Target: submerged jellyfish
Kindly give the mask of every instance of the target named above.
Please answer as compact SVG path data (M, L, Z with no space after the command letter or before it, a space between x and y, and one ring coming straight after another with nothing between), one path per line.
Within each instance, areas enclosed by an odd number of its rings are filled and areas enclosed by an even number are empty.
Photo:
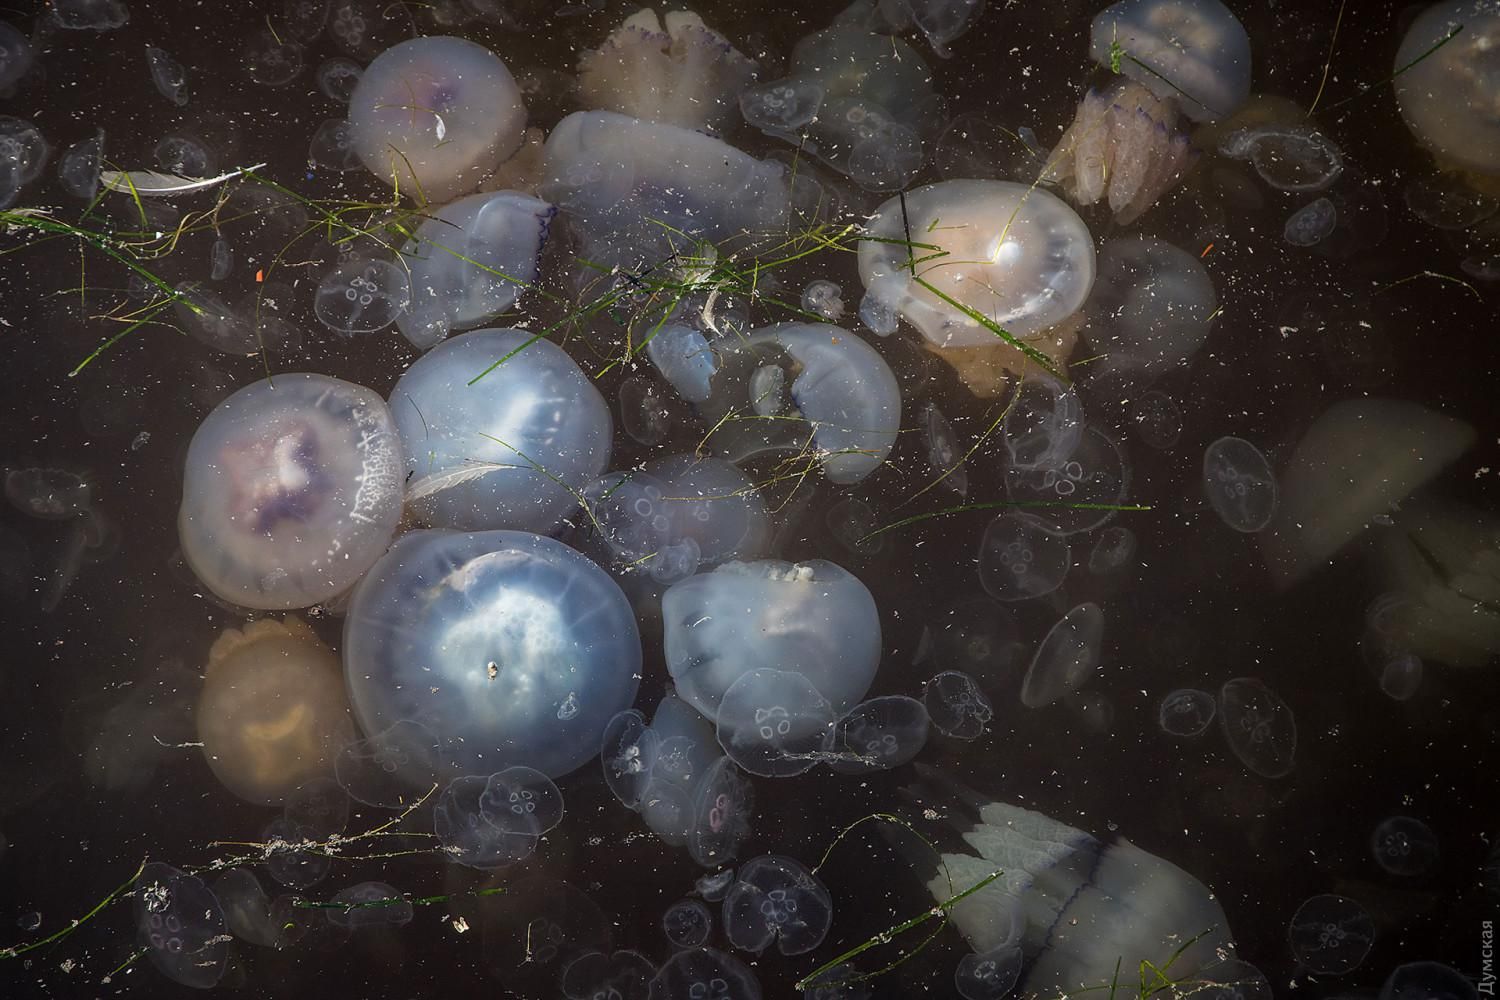
M608 722L602 735L601 758L606 784L621 803L633 810L640 809L653 773L661 743L660 737L647 723L643 714L634 708L619 713Z
M194 434L187 453L179 528L184 557L199 579L222 599L252 608L289 609L309 606L345 592L385 550L402 512L401 448L389 409L373 390L322 375L290 373L257 382L234 393L210 413Z
M641 647L632 609L617 585L600 568L567 546L548 538L517 531L459 532L417 531L402 537L368 573L353 595L344 630L344 672L357 719L365 732L377 732L401 719L419 723L446 740L459 773L488 773L521 764L554 778L575 769L598 753L606 723L634 701L641 667Z
M593 384L561 347L519 329L491 329L471 332L449 340L414 362L393 387L390 403L405 458L409 505L429 525L473 530L500 528L550 533L577 503L577 492L606 467L610 452L612 422L608 406Z
M1052 628L1039 645L1024 679L1020 697L1023 704L1031 708L1043 707L1082 687L1099 663L1105 619L1101 607L1091 602L1086 602L1069 610Z
M752 563L731 562L673 585L662 598L666 663L680 696L709 718L717 717L724 693L743 675L762 668L803 675L831 706L835 716L846 712L862 698L872 681L881 656L881 621L871 593L859 579L833 563L817 560L795 564L770 559Z
M942 120L941 103L926 63L910 45L897 38L884 36L845 21L802 38L795 46L787 76L748 88L740 97L740 109L746 121L767 134L797 146L800 151L814 155L870 191L891 191L904 187L920 169L925 158L924 143L933 139Z
M736 107L740 92L753 80L758 66L690 11L670 11L660 18L652 8L645 8L628 17L597 49L585 52L579 61L578 95L587 107L622 113L638 119L713 132L722 131Z
M833 756L829 758L829 766L838 773L863 774L878 770L893 769L914 759L928 741L930 715L922 702L903 696L882 696L862 702L836 722L832 742Z
M393 809L407 807L413 800L413 782L418 779L423 783L439 783L451 773L452 765L445 742L424 725L408 720L401 720L365 739L356 741L341 748L335 762L335 771L338 783L351 799L370 805Z
M1226 436L1216 440L1206 449L1203 460L1203 479L1205 491L1211 505L1228 526L1241 533L1253 533L1262 530L1271 520L1275 512L1277 495L1276 480L1263 454L1250 442L1234 436Z
M1213 284L1199 257L1152 237L1127 237L1109 241L1098 255L1098 274L1084 309L1081 333L1093 357L1088 370L1100 370L1111 375L1152 379L1189 363L1207 337L1218 304Z
M435 36L407 40L384 51L365 69L349 100L349 116L355 145L366 167L383 181L425 203L440 204L472 190L520 147L527 114L518 85L503 62L485 47L457 37Z
M758 954L774 943L782 955L793 956L812 951L822 942L832 923L832 901L827 889L816 875L794 859L778 855L763 855L746 862L740 869L722 905L726 936L737 948Z
M1312 896L1300 905L1291 920L1288 930L1289 944L1299 963L1314 975L1343 975L1356 969L1370 952L1375 939L1375 924L1369 913L1355 900L1332 894Z
M833 739L835 713L827 700L803 673L766 668L748 670L731 683L720 700L716 718L718 740L726 755L749 773L769 777L785 777L805 773L826 756Z
M341 905L341 909L329 909L328 916L331 924L351 930L383 926L403 926L412 920L414 913L413 906L398 889L384 882L368 881L347 888L334 895L332 902Z
M993 707L974 679L965 673L950 670L935 675L924 684L922 703L933 727L944 734L960 740L973 740L982 735L988 722L993 718Z
M687 844L697 822L696 799L706 775L722 758L710 722L674 693L670 692L658 704L648 729L655 744L654 760L643 779L645 787L636 806L647 826L669 845L680 846Z
M1403 877L1416 877L1428 873L1437 863L1440 853L1437 837L1427 824L1413 817L1398 815L1381 820L1371 835L1369 845L1371 853L1378 865L1388 873Z
M994 331L998 327L1055 366L1064 361L1074 345L1074 334L1051 330L1080 309L1096 278L1093 238L1078 215L1055 196L1033 187L1004 181L954 180L919 187L882 205L868 223L870 239L860 242L859 266L866 293L860 315L881 334L894 333L898 313L919 330L929 346L952 365L977 395L996 396L1005 383L1003 376L1041 367L1037 359ZM909 237L937 249L915 250L905 245Z
M0 91L7 91L28 73L34 61L34 54L29 39L9 23L0 23Z
M1413 20L1396 55L1394 87L1401 113L1418 140L1438 157L1439 163L1488 174L1500 173L1500 115L1494 100L1496 86L1494 52L1500 41L1500 7L1491 0L1444 0L1429 7Z
M197 989L207 989L217 985L228 965L230 939L224 914L218 902L201 879L159 862L152 862L142 869L134 890L138 941L158 970L174 981Z
M658 969L646 957L635 951L620 950L607 955L600 951L586 952L569 962L563 969L560 982L563 994L569 1000L646 1000L650 982Z
M1000 601L1020 601L1043 596L1056 590L1061 584L1071 564L1071 552L1066 537L1053 531L1046 523L1026 513L1010 512L994 518L986 529L979 546L978 559L980 579L986 593Z
M1196 737L1205 731L1211 723L1216 713L1216 704L1212 695L1204 691L1193 689L1177 689L1164 696L1158 708L1158 726L1167 734L1182 738Z
M1009 804L990 801L970 789L958 787L933 770L917 765L924 778L954 787L940 794L922 786L911 793L921 806L949 805L955 796L963 804L942 810L968 845L964 853L943 851L940 868L928 850L902 842L935 899L943 901L1002 870L1003 875L953 906L952 918L974 951L982 955L1007 947L1019 947L1025 955L1022 996L1054 996L1109 989L1118 968L1171 961L1173 980L1182 984L1205 974L1233 939L1224 913L1211 890L1183 869L1120 838L1107 843L1041 814Z
M711 948L696 948L681 951L665 962L650 983L647 1000L761 1000L763 994L754 973L736 958Z
M1297 733L1295 718L1289 706L1257 677L1231 679L1221 687L1219 698L1219 722L1231 749L1246 767L1256 774L1269 778L1280 778L1290 773L1294 767Z
M276 804L305 782L333 776L335 754L352 736L352 724L338 659L298 617L288 616L283 622L265 618L238 629L226 629L211 647L196 713L198 733L208 764L222 783L241 799L258 804Z
M387 261L355 257L340 264L324 276L314 297L314 311L321 322L335 332L348 335L370 333L386 328L408 309L410 302L410 285L407 272Z
M511 190L473 195L448 204L423 221L401 252L409 277L409 304L395 317L402 334L418 349L429 349L457 329L482 323L507 311L537 278L539 258L557 209L545 202Z
M669 907L662 917L663 932L675 948L693 948L703 945L711 935L714 921L712 913L704 903L697 900L683 899Z

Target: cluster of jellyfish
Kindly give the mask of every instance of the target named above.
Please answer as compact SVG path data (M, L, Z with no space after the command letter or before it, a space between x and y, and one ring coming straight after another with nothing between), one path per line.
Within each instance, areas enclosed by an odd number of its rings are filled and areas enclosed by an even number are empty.
M328 22L355 55L320 67L318 86L349 109L315 135L309 157L320 170L368 172L429 208L393 254L350 254L321 276L311 308L329 330L360 338L394 327L420 353L387 395L322 373L281 373L233 392L201 423L188 446L178 526L184 563L220 603L260 615L209 649L195 718L206 761L226 790L282 812L265 827L270 877L299 892L329 875L325 842L345 831L351 801L386 811L421 807L447 862L501 872L539 852L567 812L558 782L596 761L613 796L661 840L713 872L662 918L674 954L659 966L637 952L584 953L559 973L565 996L760 997L753 970L710 943L717 901L726 941L743 953L807 954L824 941L834 900L813 869L790 857L766 854L732 868L750 835L756 784L824 768L854 776L911 765L931 739L977 741L1003 705L969 672L941 669L905 694L868 697L884 658L880 609L865 581L836 562L771 558L776 518L749 471L767 456L806 455L834 488L858 484L881 469L903 428L902 388L877 340L907 328L978 397L1012 394L1000 429L1007 508L978 532L976 564L983 591L1002 606L1049 599L1072 574L1128 574L1138 538L1115 515L1132 497L1127 443L1083 405L1088 391L1128 390L1132 436L1151 449L1176 447L1183 416L1160 382L1199 354L1219 308L1214 284L1198 254L1125 228L1182 184L1201 155L1248 162L1268 186L1309 200L1286 219L1286 242L1308 248L1333 238L1342 212L1332 189L1346 168L1339 148L1302 115L1250 105L1251 50L1244 28L1218 0L1120 0L1093 19L1090 56L1107 72L1031 177L963 174L908 187L945 141L932 70L900 33L915 27L940 58L978 14L980 4L859 2L799 42L775 80L693 13L639 11L578 63L580 109L541 136L511 70L485 46L452 36L413 38L372 53L346 4ZM1212 890L1165 859L979 794L920 764L912 798L960 803L941 875L912 860L937 902L1006 868L951 912L973 952L955 973L966 1000L1106 983L1117 956L1151 957L1182 927L1212 928L1175 954L1175 972L1244 995L1270 995L1263 976L1227 954L1233 935ZM810 283L796 320L749 328L684 308L665 318L642 349L655 376L624 383L622 429L642 444L663 440L659 401L670 390L714 433L711 450L611 468L614 417L589 372L546 334L496 324L537 284L554 231L563 227L595 269L623 281L679 254L676 236L716 246L783 230L806 198L785 162L752 156L722 139L738 118L881 197L858 248L858 334L837 284ZM1253 534L1281 586L1308 575L1455 459L1474 432L1415 403L1368 398L1332 405L1286 455L1227 434L1203 450L1199 497L1230 539ZM1370 606L1363 652L1382 691L1400 701L1421 683L1423 658L1462 663L1500 647L1500 621L1479 596L1432 583L1432 559L1463 568L1462 514L1422 505L1407 516L1431 546L1386 554L1390 592ZM231 938L277 947L295 921L245 868L212 881L154 862L135 897L141 942L162 972L188 986L211 987L226 968ZM1474 30L1396 81L1402 114L1434 156L1481 175L1500 170L1500 125L1481 100L1437 103L1438 83L1485 87L1464 53L1500 32L1500 11L1470 2L1439 4L1414 21L1398 62L1427 50L1463 17ZM1214 725L1249 772L1276 780L1294 771L1297 733L1292 707L1258 677L1225 677L1215 693L1186 687L1161 694L1156 719L1164 737L1195 741ZM1067 606L1036 645L1019 687L1020 708L1040 711L1074 699L1108 660L1106 608L1089 600ZM1354 900L1328 893L1308 899L1290 920L1290 944L1308 971L1338 976L1361 964L1375 935L1371 916ZM6 497L34 516L69 520L85 547L99 531L82 483L56 470L7 470ZM180 286L181 318L191 334L228 353L255 353L262 335L210 287ZM1392 875L1416 876L1436 864L1437 838L1419 819L1396 815L1371 834L1371 856ZM347 932L410 921L413 906L393 886L367 881L337 894L327 918ZM33 123L0 117L0 203L9 204L44 167L50 150ZM967 495L964 443L931 402L918 419L930 462L952 492ZM58 166L69 190L91 198L102 185L103 133L64 153ZM648 712L639 707L645 622L660 628L670 691ZM298 42L256 38L246 58L271 86L302 68ZM124 5L57 0L50 9L62 28L106 30ZM191 80L168 51L146 52L155 86L178 107L191 100ZM157 149L163 170L192 179L218 169L189 138ZM0 87L29 72L28 40L0 32ZM1384 995L1406 996L1447 974L1424 963L1396 969ZM343 615L342 641L334 651L294 612L315 607ZM1097 358L1074 386L1062 374L1080 341ZM1106 209L1117 234L1098 244L1083 215ZM233 268L233 248L215 246L215 281Z

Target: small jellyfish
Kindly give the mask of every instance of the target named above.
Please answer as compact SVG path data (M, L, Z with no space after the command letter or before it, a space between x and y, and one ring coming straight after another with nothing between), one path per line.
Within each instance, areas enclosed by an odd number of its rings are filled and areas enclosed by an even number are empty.
M651 447L661 444L669 435L673 422L673 415L664 398L652 381L641 376L631 376L622 383L618 391L621 425L628 435L639 444Z
M806 773L823 757L831 744L836 715L828 701L803 673L765 668L744 671L723 693L716 716L718 741L728 757L750 773L768 777L783 777Z
M670 322L656 332L645 345L648 357L659 374L686 401L697 404L706 402L712 394L711 379L719 367L717 351L706 335L690 326Z
M1480 993L1468 976L1445 964L1429 961L1406 963L1394 969L1384 982L1379 994L1379 1000L1479 1000Z
M606 783L615 796L628 808L635 810L640 808L657 759L661 741L657 733L647 725L644 715L637 709L629 709L615 715L605 727L602 739L601 759Z
M563 994L569 1000L647 1000L650 983L658 968L637 951L619 950L609 954L599 951L585 952L567 964L563 969L560 981Z
M1088 566L1090 572L1099 575L1109 574L1125 568L1134 558L1138 545L1136 535L1130 529L1120 526L1109 526L1102 531L1089 555Z
M1094 359L1088 369L1126 378L1152 379L1189 364L1207 337L1218 303L1212 280L1198 256L1156 238L1136 236L1110 240L1098 255L1098 274L1084 307L1081 333Z
M705 771L695 790L692 808L692 820L688 835L689 855L700 865L711 868L733 859L751 832L750 820L754 810L754 788L728 756L718 759Z
M50 0L46 6L55 24L64 29L101 31L115 30L129 22L129 11L123 0Z
M1369 954L1375 939L1375 925L1369 913L1356 901L1339 895L1325 894L1313 896L1302 903L1292 917L1288 930L1289 943L1296 958L1307 971L1315 975L1344 975L1358 968Z
M304 42L313 42L323 31L329 18L329 0L284 0L282 11L283 20L281 30L296 40Z
M519 88L505 64L484 46L456 37L432 36L407 40L386 50L367 66L350 96L349 116L358 153L368 169L380 179L426 203L441 204L472 190L520 147L527 114Z
M1177 689L1164 696L1158 707L1158 725L1164 733L1181 738L1193 738L1203 733L1211 724L1216 712L1216 704L1212 695L1204 691L1193 689Z
M482 816L492 826L506 834L539 838L557 826L564 816L564 805L561 793L550 778L535 769L523 766L511 766L489 776L485 789L478 799Z
M762 1000L762 990L752 971L734 957L711 948L698 948L680 951L661 966L649 986L648 1000L738 1000Z
M223 912L218 902L201 879L159 862L145 865L136 882L134 893L138 942L156 968L173 981L198 989L208 989L217 984L228 966L230 937Z
M332 859L325 853L308 850L304 847L322 839L298 827L294 822L283 816L274 820L263 829L261 839L267 846L265 865L267 873L278 883L294 890L305 890L325 879L331 870Z
M971 676L958 671L944 671L929 679L924 685L922 702L933 728L955 739L973 740L982 735L993 716L993 708L989 700Z
M832 903L828 891L818 877L794 859L778 855L763 855L747 862L740 868L735 881L722 905L726 937L738 948L758 955L774 942L782 955L793 956L812 951L823 941L832 923Z
M451 764L442 741L428 728L410 720L401 720L368 738L349 743L341 749L335 761L335 771L338 783L353 800L381 808L398 809L410 806L416 797L410 780L416 776L427 782L440 780L450 772Z
M1053 592L1060 586L1072 562L1070 547L1065 536L1057 533L1046 523L1030 514L1012 511L994 518L987 527L980 543L978 557L980 579L985 591L997 600L1011 602L1037 598Z
M188 104L189 96L186 71L179 62L163 49L148 45L146 49L146 57L153 83L160 94L172 103L180 107Z
M1337 223L1338 212L1335 205L1329 198L1320 198L1298 209L1286 220L1283 231L1283 237L1290 245L1306 247L1316 245L1332 233Z
M330 923L351 930L385 926L403 926L412 920L414 913L412 905L399 890L383 882L367 881L344 889L334 895L331 901L339 907L327 910Z
M1276 510L1277 496L1276 478L1263 454L1250 442L1234 436L1225 436L1214 441L1205 451L1203 462L1203 476L1204 488L1211 505L1225 523L1235 530L1244 533L1258 532L1269 524Z
M825 522L836 540L848 551L858 556L869 556L884 549L884 538L877 534L880 524L874 511L865 503L856 497L845 497L830 506L825 515Z
M1416 877L1426 874L1436 866L1440 853L1437 837L1428 825L1413 817L1398 815L1383 819L1372 833L1369 844L1371 853L1378 865L1388 873L1403 877Z
M402 489L397 431L383 400L369 389L322 375L291 373L253 383L222 402L196 430L188 449L178 523L184 557L199 579L223 599L245 607L283 609L306 607L344 593L385 550L402 511Z
M263 315L258 322L243 310L230 305L218 294L195 281L179 283L175 288L174 311L190 336L219 352L241 356L254 356L274 346L278 339L273 318ZM250 301L252 315L258 311L258 303L254 297Z
M0 208L9 207L22 188L40 175L50 154L50 148L40 131L30 122L19 118L0 115Z
M675 948L696 948L706 943L713 930L713 916L707 906L698 900L684 899L671 905L663 915L662 923L664 934Z
M490 329L467 333L446 341L411 364L391 392L391 408L404 453L409 507L424 521L433 526L477 530L503 528L550 533L576 505L580 489L603 471L609 459L612 427L608 405L590 379L558 345L519 329Z
M4 475L4 492L13 507L31 517L46 520L70 520L87 515L93 507L93 485L89 478L66 469L56 468L31 467L7 470Z
M390 326L406 311L410 303L410 286L406 272L389 261L355 257L344 261L324 276L314 296L314 311L320 321L331 330L346 335L373 333Z
M263 947L276 948L287 942L288 932L272 913L273 903L267 896L255 874L249 868L231 868L218 877L209 888L222 908L229 931L237 938Z
M1281 778L1293 770L1297 738L1295 719L1289 706L1273 691L1257 678L1238 678L1226 682L1221 688L1219 696L1219 722L1231 749L1246 767L1264 778Z
M1138 398L1131 406L1129 416L1132 433L1143 443L1158 450L1168 450L1175 446L1180 439L1183 427L1183 417L1180 407L1170 396L1159 390L1149 390Z
M1500 10L1486 0L1444 0L1425 9L1412 22L1395 56L1394 90L1403 117L1416 138L1439 158L1439 163L1489 174L1500 173L1500 117L1494 106L1493 52L1500 37Z
M251 80L260 85L270 88L278 88L289 84L302 70L304 63L304 50L301 44L288 38L282 38L268 28L252 32L240 51L240 63Z
M1039 645L1024 678L1020 697L1023 704L1030 708L1043 707L1082 687L1099 664L1105 620L1102 609L1091 601L1073 607L1052 627Z
M646 825L662 840L673 847L688 844L694 832L701 829L712 833L700 820L712 807L699 800L707 774L725 760L717 745L711 723L673 692L669 692L658 704L651 721L651 730L658 742L655 761L638 808ZM720 772L720 779L738 778L732 767L728 772ZM715 830L732 831L721 823Z
M1288 192L1307 193L1325 190L1344 172L1343 157L1338 147L1324 134L1307 125L1266 125L1237 130L1229 133L1219 142L1219 153L1225 157L1249 161L1262 180L1274 188Z
M721 901L735 882L735 870L732 867L701 876L695 882L694 891L708 902L716 902Z
M59 177L65 189L76 197L92 200L99 192L105 134L102 129L96 129L94 135L71 145L60 157L58 167Z
M845 307L840 286L836 282L820 279L811 282L804 288L801 298L801 306L804 312L812 313L826 322L836 324L843 318Z
M484 801L489 792L490 778L482 776L467 776L453 779L438 798L433 811L434 831L444 852L453 862L481 871L496 870L523 860L534 852L538 837L524 830L502 828L491 822Z
M923 438L929 463L944 485L963 498L968 493L968 477L964 462L964 455L953 430L947 419L930 400L924 407L922 416Z
M963 1000L1002 1000L1010 994L1019 980L1024 961L1024 954L1019 946L1014 944L1003 944L985 952L966 955L959 963L955 971L955 986Z
M834 771L846 774L861 774L896 768L914 759L927 742L930 722L929 714L923 703L907 696L882 696L862 702L837 721L831 745L833 754L827 762Z
M1412 213L1434 228L1449 231L1461 231L1476 225L1500 212L1500 203L1493 197L1480 192L1465 184L1458 175L1450 173L1436 173L1414 178L1403 188L1403 199Z
M1087 425L1082 430L1076 446L1070 452L1057 455L1055 459L1031 464L1022 464L1014 460L1006 465L1005 482L1007 494L1012 500L1027 502L1045 502L1026 512L1055 532L1066 535L1084 532L1100 527L1113 517L1114 509L1124 501L1130 485L1130 466L1120 443L1097 426Z
M333 57L322 63L315 72L319 88L326 97L338 103L348 104L364 71L355 61L342 57Z
M1193 121L1215 121L1232 115L1249 97L1251 81L1251 43L1243 25L1220 0L1178 0L1166 4L1158 0L1120 0L1096 15L1091 26L1091 58L1149 89L1158 99L1172 101Z
M310 163L315 169L344 173L359 169L361 165L354 147L349 122L345 119L328 119L315 131L309 144L308 157Z
M0 91L8 91L29 72L34 62L34 53L28 37L8 23L0 23Z

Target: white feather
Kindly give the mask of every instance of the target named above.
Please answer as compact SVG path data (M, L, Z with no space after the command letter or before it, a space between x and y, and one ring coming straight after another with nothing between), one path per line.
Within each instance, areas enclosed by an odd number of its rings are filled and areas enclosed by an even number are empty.
M263 168L267 165L263 163L247 167L239 168L211 178L190 178L168 173L148 170L122 171L108 170L100 172L101 183L106 190L129 193L133 190L138 196L153 196L164 197L201 191L250 172Z

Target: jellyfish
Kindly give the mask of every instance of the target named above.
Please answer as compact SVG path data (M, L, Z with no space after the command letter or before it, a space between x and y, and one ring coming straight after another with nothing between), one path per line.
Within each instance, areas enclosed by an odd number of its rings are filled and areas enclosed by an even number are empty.
M607 955L599 951L586 952L569 962L563 969L560 981L563 994L569 1000L646 1000L650 982L657 971L656 965L637 951L619 950Z
M254 804L278 804L303 783L333 776L335 756L353 732L338 659L296 615L282 620L262 619L239 629L227 628L211 647L196 712L198 732L206 760L222 784L239 797Z
M1441 472L1474 442L1475 432L1467 423L1405 400L1362 398L1336 402L1308 428L1279 476L1279 504L1273 521L1259 536L1263 557L1280 586L1288 587L1325 563L1380 515L1384 515Z
M314 296L314 311L320 321L331 330L347 335L372 333L387 327L406 311L410 303L410 285L407 273L388 261L356 257L344 261L324 276Z
M329 99L341 104L348 104L364 70L359 64L345 57L332 57L321 63L315 74L319 88Z
M1042 180L1058 183L1077 205L1092 205L1105 198L1117 223L1128 225L1173 187L1195 157L1180 122L1184 116L1196 122L1213 122L1232 115L1249 97L1251 70L1250 42L1243 26L1220 0L1121 0L1095 16L1091 29L1091 57L1122 77L1103 90L1087 94L1043 171Z
M0 92L8 91L29 72L34 62L34 53L28 37L8 23L0 23Z
M617 713L606 726L602 735L601 760L606 784L621 803L633 810L640 810L651 780L661 745L661 737L647 723L644 714L634 708Z
M1203 462L1203 482L1210 504L1228 526L1242 533L1257 533L1269 524L1275 512L1277 495L1276 480L1263 454L1250 442L1234 436L1225 436L1214 441L1205 451Z
M705 904L697 900L683 899L671 905L664 914L662 920L663 930L670 943L677 948L694 948L705 944L712 932L714 922L712 913Z
M1435 867L1440 855L1439 843L1432 829L1420 820L1409 816L1395 815L1386 818L1379 823L1371 834L1369 846L1372 857L1383 870L1392 875L1411 878L1425 875Z
M1218 720L1230 748L1247 768L1262 777L1279 778L1291 773L1295 765L1297 731L1294 713L1281 697L1258 678L1248 677L1229 680L1220 688Z
M476 870L494 870L522 860L534 852L540 838L562 820L564 809L561 793L547 776L529 767L513 766L487 776L464 776L450 781L434 808L434 831L450 859Z
M481 181L519 148L526 122L526 110L518 86L504 63L485 47L457 37L437 36L407 40L386 50L365 68L349 100L349 118L356 147L367 169L399 191L412 193L421 203L441 204L477 188Z
M23 186L39 177L50 155L50 148L42 134L31 122L16 117L0 115L0 208L9 207Z
M456 532L424 530L402 536L363 579L353 595L344 627L344 672L357 719L365 732L378 732L400 719L426 726L445 740L458 773L483 774L522 764L553 778L570 772L598 754L605 724L634 701L641 668L641 647L632 609L617 585L593 563L558 541L519 531Z
M740 95L740 109L747 123L814 156L870 191L893 191L902 188L916 175L925 159L924 143L932 141L942 120L942 102L934 87L932 74L921 56L903 40L878 34L845 19L801 39L793 50L787 76L750 87Z
M1431 961L1404 963L1393 970L1383 984L1377 1000L1478 1000L1482 992L1487 994L1487 990L1477 989L1470 977L1445 964ZM1493 981L1486 980L1485 986Z
M556 207L530 196L511 191L476 194L448 204L423 221L401 251L410 284L409 305L394 316L403 335L418 349L429 349L455 330L485 322L509 310L537 278L539 257L547 241Z
M408 485L407 503L421 519L432 526L476 530L503 528L549 533L577 506L578 491L606 468L610 453L612 421L607 403L592 382L558 345L518 329L487 329L456 336L420 358L397 380L389 401L403 451Z
M237 938L263 947L278 948L288 943L289 934L284 921L276 919L281 915L272 912L276 905L267 896L255 874L249 868L237 867L227 871L214 880L209 889L221 907L229 930Z
M1206 731L1216 715L1216 703L1212 695L1204 691L1193 689L1177 689L1165 695L1158 706L1158 726L1164 732L1173 736L1186 739L1195 737Z
M1359 967L1370 952L1375 939L1375 924L1369 913L1355 900L1335 894L1319 894L1306 899L1293 915L1288 928L1289 943L1299 963L1308 971L1316 975L1344 975Z
M730 942L742 950L758 954L774 943L782 955L793 956L812 951L823 941L832 923L832 903L830 894L818 876L793 858L779 855L763 855L748 861L740 868L723 904L725 931Z
M695 825L696 796L707 773L722 756L709 721L673 692L669 692L658 704L651 721L650 736L638 738L655 744L650 770L644 772L644 787L636 806L647 826L670 846L687 845Z
M749 773L769 777L785 777L804 773L827 756L833 740L835 714L830 704L803 673L766 668L746 670L724 692L718 706L716 735L726 755Z
M993 716L992 704L972 677L960 671L948 670L935 675L924 684L922 703L933 727L943 734L959 740L973 740L982 735Z
M905 696L883 696L861 702L835 723L831 746L833 754L827 761L834 771L845 774L864 774L879 770L894 769L914 759L927 742L931 719L924 703Z
M173 981L193 988L208 989L217 984L228 968L230 937L222 908L201 879L159 862L151 862L142 868L134 890L138 942L156 968Z
M1072 562L1070 547L1065 536L1057 533L1043 521L1026 513L1012 511L994 518L985 530L978 551L979 575L985 591L997 600L1011 602L1037 598L1053 592L1060 586Z
M160 94L172 103L180 107L188 103L190 95L185 68L176 59L163 49L148 45L146 49L146 58L153 83Z
M454 769L446 741L440 738L427 727L411 720L400 720L364 739L354 741L341 748L335 761L335 772L338 784L354 800L381 808L397 809L409 806L414 800L413 787L420 782L441 783Z
M1030 708L1043 707L1082 687L1099 663L1105 622L1103 611L1097 604L1086 602L1072 608L1052 627L1039 645L1024 678L1020 697L1023 704Z
M1128 566L1135 557L1138 543L1135 533L1126 527L1112 526L1101 531L1089 556L1088 563L1089 571L1095 574L1102 575L1115 572Z
M1098 273L1083 312L1081 334L1093 359L1089 366L1090 377L1152 380L1189 364L1207 337L1218 306L1214 287L1206 269L1197 256L1155 238L1138 236L1111 239L1098 255Z
M1419 142L1434 153L1440 164L1487 175L1500 174L1500 115L1495 106L1494 48L1500 43L1500 6L1490 0L1444 0L1429 7L1413 20L1396 54L1393 85L1402 116Z
M761 987L753 972L733 956L707 947L680 951L661 966L649 985L648 1000L695 1000L700 997L715 1000L762 1000Z
M326 601L348 590L385 550L401 514L403 494L399 438L386 403L370 389L322 375L290 372L254 383L230 395L200 424L188 447L178 524L184 558L200 580L220 598L241 606L265 609L295 609Z
M328 915L330 923L352 931L373 927L405 925L412 920L414 913L413 906L398 889L380 881L366 881L344 889L333 896L331 902L342 908L329 908Z
M859 315L880 335L895 332L898 314L918 329L928 348L953 366L972 392L989 398L1001 394L1009 376L1062 366L1076 342L1076 330L1065 324L1082 306L1095 280L1095 253L1091 234L1076 213L1054 195L1027 185L991 180L950 180L919 187L881 205L867 225L871 239L861 242L858 256L861 279L867 291Z
M835 717L847 712L866 694L882 656L880 617L871 594L860 580L835 564L820 559L796 564L775 560L748 563L731 562L673 585L663 597L665 659L680 696L709 718L717 718L724 693L744 674L761 668L801 674L831 706Z
M1170 960L1173 980L1187 993L1215 981L1213 967L1233 939L1224 913L1211 890L1188 872L1120 837L1106 843L1042 814L982 796L919 764L924 784L907 792L921 807L938 809L966 843L960 850L943 850L940 868L927 849L900 842L935 899L943 902L998 872L1003 874L953 907L950 916L975 953L983 955L1018 946L1026 957L1021 976L1022 995L1041 997L1109 989L1118 968L1137 968L1143 960L1160 968Z
M945 59L953 56L946 46L966 32L984 9L984 0L878 0L875 5L875 22L872 26L893 32L902 32L913 26L918 29L938 56ZM857 2L840 17L845 20L863 7L868 6L868 2Z
M755 77L758 65L735 49L726 38L703 23L702 18L690 11L669 11L662 18L650 7L637 11L620 24L598 49L586 51L579 61L578 95L586 107L622 113L635 118L713 133L722 132L736 108L739 94Z

